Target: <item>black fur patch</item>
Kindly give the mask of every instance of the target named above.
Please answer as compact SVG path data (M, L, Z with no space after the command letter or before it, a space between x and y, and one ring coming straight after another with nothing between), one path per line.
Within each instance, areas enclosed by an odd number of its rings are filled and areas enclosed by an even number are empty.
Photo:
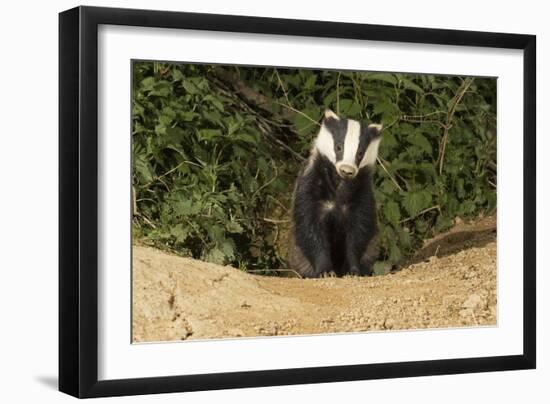
M331 117L324 120L324 124L325 126L331 134L334 142L334 149L336 156L336 161L341 161L343 156L344 150L344 145L348 124L348 119L341 119L339 120Z

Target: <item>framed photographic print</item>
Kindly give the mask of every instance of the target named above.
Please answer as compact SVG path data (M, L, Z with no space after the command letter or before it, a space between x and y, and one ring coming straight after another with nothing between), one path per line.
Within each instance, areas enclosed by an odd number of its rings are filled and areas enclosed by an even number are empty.
M59 389L78 398L523 369L535 368L535 119L535 36L525 35L157 11L80 7L60 13L60 260Z

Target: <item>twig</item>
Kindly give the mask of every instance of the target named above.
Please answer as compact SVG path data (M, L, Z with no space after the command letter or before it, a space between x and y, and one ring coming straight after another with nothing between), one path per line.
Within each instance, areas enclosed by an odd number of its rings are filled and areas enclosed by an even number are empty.
M274 234L272 245L276 246L277 244L278 239L279 235L279 227L276 223L274 226L275 228L275 236Z
M267 197L271 199L280 207L286 212L290 211L289 210L284 204L277 199L271 195L267 195Z
M377 159L377 160L380 165L390 178L392 181L400 191L404 191L403 190L400 185L399 185L395 179L389 172L378 156Z
M382 133L386 130L388 129L397 123L401 118L402 117L397 117L399 118L396 118L393 122L386 126L383 126L381 132Z
M212 82L216 84L218 91L230 98L243 109L255 116L259 127L263 135L273 142L279 147L283 148L299 161L305 161L305 158L296 152L284 142L274 136L272 132L282 132L289 137L289 135L298 136L290 129L293 125L286 125L268 118L256 111L258 108L271 115L272 111L262 106L265 97L252 91L241 82L226 83L224 80L214 76L210 78ZM284 116L284 114L278 114L283 119L291 118L291 116ZM284 107L289 108L287 105L278 103ZM257 108L250 107L249 103ZM230 79L226 76L226 80Z
M248 112L255 116L258 122L258 126L263 135L280 147L287 151L299 161L305 161L306 159L291 148L287 144L276 137L272 134L273 128L281 129L291 127L291 125L283 125L280 123L272 120L260 114L248 104L248 102L255 103L255 100L249 99L250 98L243 99L229 89L227 84L222 81L212 77L212 81L217 84L219 91L232 99ZM285 130L296 136L295 132L294 132L289 129ZM288 106L277 102L279 104L287 108L290 108ZM244 87L244 83L239 86ZM245 94L244 97L248 97ZM253 104L257 106L259 104Z
M288 223L292 220L289 219L281 220L277 219L273 219L265 217L264 216L263 220L269 223L279 224Z
M402 118L404 120L414 119L415 120L422 120L427 117L438 114L445 114L448 112L444 111L435 111L426 114L416 115L403 115Z
M136 212L133 214L141 218L143 221L154 229L156 229L157 228L155 224L146 216L145 215L138 212Z
M138 212L137 203L135 187L132 184L132 199L133 205L132 203L133 209L133 213L135 216Z
M253 194L251 198L252 199L263 189L265 188L275 181L278 177L278 171L276 166L274 165L275 174L273 178L267 182L261 185Z
M439 164L439 174L442 174L443 165L445 154L446 146L448 139L449 130L452 126L452 120L456 111L457 106L461 101L466 92L473 82L475 78L467 78L459 89L457 93L453 98L454 102L449 110L444 128L444 134L441 143L440 147Z
M336 87L336 114L339 115L340 115L340 111L339 94L339 88L341 72L338 72Z
M271 135L270 131L263 126L263 123L259 122L258 126L260 130L265 136L269 138L279 146L284 149L290 153L297 159L300 161L305 161L306 159L286 144L279 139Z
M306 114L296 109L289 105L276 101L275 102L275 103L296 113L301 115L310 121L318 126L321 126L321 124L315 120L310 117Z
M440 205L436 205L429 208L427 208L419 212L414 216L404 219L399 222L400 224L414 219L421 215L430 211L436 209L440 211Z
M292 106L291 105L288 95L284 86L281 79L277 69L275 68L274 70L278 80L280 86L283 92L288 105L288 106Z
M147 187L153 183L160 180L178 169L183 165L185 164L189 164L194 165L198 167L202 167L200 165L191 161L189 161L185 160L163 174L154 178L149 182L143 185L142 188L146 188ZM162 183L166 186L164 182Z

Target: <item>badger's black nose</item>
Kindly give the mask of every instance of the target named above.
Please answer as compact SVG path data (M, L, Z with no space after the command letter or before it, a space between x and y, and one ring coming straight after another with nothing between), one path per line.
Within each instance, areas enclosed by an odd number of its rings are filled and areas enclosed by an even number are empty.
M338 172L341 177L349 179L354 177L355 176L357 172L357 168L351 165L345 164L343 164L338 167Z

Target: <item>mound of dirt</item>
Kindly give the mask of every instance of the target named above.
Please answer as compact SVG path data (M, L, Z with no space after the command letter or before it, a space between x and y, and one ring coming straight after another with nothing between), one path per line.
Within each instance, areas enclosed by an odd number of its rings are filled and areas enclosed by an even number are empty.
M330 333L335 332L355 332L375 330L461 327L496 324L496 252L495 231L490 231L491 239L483 229L481 245L447 255L426 257L398 272L382 276L308 279L269 277L249 274L234 268L221 266L170 254L150 247L133 246L133 342L140 342L216 338Z

